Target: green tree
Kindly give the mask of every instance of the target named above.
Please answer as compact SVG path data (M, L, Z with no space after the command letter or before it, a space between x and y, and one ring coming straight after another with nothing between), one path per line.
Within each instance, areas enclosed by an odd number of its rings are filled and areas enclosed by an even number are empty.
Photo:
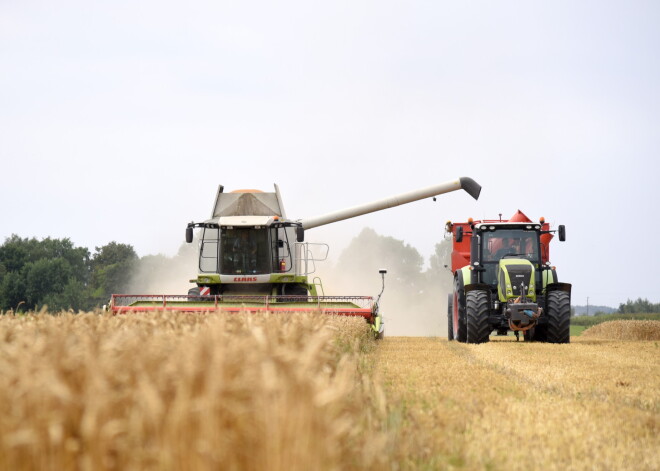
M25 287L19 272L9 272L4 276L0 285L0 310L18 309L20 306L24 310L28 308L25 304L26 300Z
M0 310L15 309L19 304L26 309L31 309L48 303L52 310L75 308L87 308L86 303L82 301L87 298L86 287L90 276L89 251L82 247L76 247L68 238L62 239L47 238L40 240L33 238L22 238L16 235L11 235L0 248ZM74 285L80 292L76 295L79 300L72 304L62 294L68 285L70 291Z
M139 259L134 249L131 245L117 243L113 241L104 246L95 248L96 251L92 257L91 261L92 277L91 283L92 289L92 299L97 305L105 303L112 294L125 293L129 286L133 271L135 270Z
M652 303L645 299L639 298L634 301L628 299L626 303L622 303L619 305L618 312L624 314L649 313L660 312L660 303Z

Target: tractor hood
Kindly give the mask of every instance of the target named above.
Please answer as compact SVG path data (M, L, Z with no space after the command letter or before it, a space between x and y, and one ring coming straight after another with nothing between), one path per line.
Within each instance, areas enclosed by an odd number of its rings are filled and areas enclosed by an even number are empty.
M497 277L498 287L498 296L500 301L505 302L509 299L516 298L522 295L521 285L524 285L526 289L525 295L532 301L536 301L535 278L534 274L535 270L533 265L529 260L525 259L504 258L499 261Z

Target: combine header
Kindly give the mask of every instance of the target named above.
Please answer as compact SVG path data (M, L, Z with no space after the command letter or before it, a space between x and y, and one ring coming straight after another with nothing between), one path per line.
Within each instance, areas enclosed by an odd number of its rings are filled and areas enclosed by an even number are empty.
M201 229L199 248L199 273L187 295L172 296L166 295L113 295L109 306L113 313L142 312L157 310L172 310L188 312L225 311L266 311L273 312L318 311L329 314L365 317L377 337L383 335L383 322L378 310L378 300L374 301L372 297L352 296L325 296L319 278L310 279L316 268L314 263L327 259L328 245L305 242L305 231L317 227L461 189L477 199L482 188L473 179L465 177L456 180L397 195L354 207L307 219L291 220L286 216L278 186L274 185L275 192L263 192L256 190L241 190L225 193L223 186L219 186L210 219L202 222L190 222L186 229L186 242L193 242L193 229ZM384 285L385 270L380 270Z
M549 263L549 248L554 232L542 217L538 222L533 222L519 210L511 219L474 221L470 219L465 223L447 223L446 231L452 235L453 245L451 260L454 277L454 289L448 300L448 339L471 343L487 343L491 332L496 331L498 335L506 335L510 329L518 339L521 331L526 341L546 341L552 343L568 343L570 339L570 306L571 284L558 282L556 268ZM561 224L557 230L560 242L565 240L565 227Z

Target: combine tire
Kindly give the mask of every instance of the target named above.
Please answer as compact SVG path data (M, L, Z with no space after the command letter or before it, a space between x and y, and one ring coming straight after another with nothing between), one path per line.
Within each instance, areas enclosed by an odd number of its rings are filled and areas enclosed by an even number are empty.
M488 342L490 333L492 329L489 324L489 313L488 292L481 290L468 291L466 296L467 312L467 343L475 344Z
M448 308L447 309L447 336L449 341L454 341L453 324L453 295L449 293L447 304Z
M563 291L551 291L547 297L547 310L546 314L548 319L546 330L547 342L552 343L570 343L570 294Z
M200 288L198 287L194 287L188 290L188 296L195 296L199 297L200 295Z

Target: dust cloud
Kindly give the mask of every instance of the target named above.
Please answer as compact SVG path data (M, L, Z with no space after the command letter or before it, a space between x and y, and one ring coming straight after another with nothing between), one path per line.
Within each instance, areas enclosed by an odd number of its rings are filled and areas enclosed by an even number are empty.
M385 321L386 336L445 336L447 332L447 297L452 288L452 275L449 266L451 247L451 240L443 240L436 245L435 253L430 257L428 267L423 271L424 259L416 249L400 240L377 234L373 229L365 228L340 255L336 261L322 263L317 274L323 281L324 294L329 295L361 295L377 297L382 287L382 280L378 269L388 269L385 278L385 289L380 302L380 309Z
M186 295L189 289L197 285L188 281L197 277L198 269L198 257L197 244L195 240L192 244L183 244L174 258L161 255L148 255L141 258L131 276L129 284L131 294L163 294Z
M452 289L452 276L450 268L451 240L445 239L437 244L427 264L417 250L403 241L377 234L373 229L365 228L341 253L339 257L315 264L318 270L309 276L310 282L315 278L322 280L323 294L330 296L371 296L376 299L382 288L382 278L378 270L386 269L385 288L380 301L380 311L384 318L386 336L445 336L447 332L447 297ZM198 270L197 259L197 243L182 245L176 256L150 255L141 258L130 279L130 294L174 294L185 295L195 284L188 281L197 277Z

